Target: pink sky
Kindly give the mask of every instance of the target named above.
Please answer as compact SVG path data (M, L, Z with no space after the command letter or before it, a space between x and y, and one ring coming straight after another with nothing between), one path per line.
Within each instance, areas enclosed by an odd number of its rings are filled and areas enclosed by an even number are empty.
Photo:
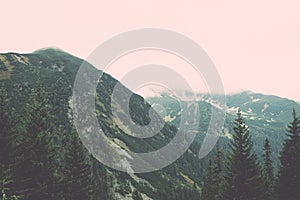
M163 0L139 0L79 1L70 0L60 1L56 0L48 1L33 0L21 1L12 0L8 1L2 0L0 16L1 20L0 47L0 52L31 52L37 49L52 46L58 47L77 56L85 58L102 42L116 34L134 29L148 27L163 28L173 30L183 34L194 40L205 49L214 62L221 76L227 93L243 90L248 90L300 100L300 4L299 0L288 0L284 1L274 0L254 0L250 1L232 0L189 0L185 1Z

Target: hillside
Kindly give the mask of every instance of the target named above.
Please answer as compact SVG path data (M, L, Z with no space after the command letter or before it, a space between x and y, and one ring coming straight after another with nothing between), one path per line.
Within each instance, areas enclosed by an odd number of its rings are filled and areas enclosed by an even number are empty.
M273 151L273 160L276 164L277 169L279 165L278 156L282 148L283 141L286 137L286 126L292 120L291 112L294 107L299 114L300 110L300 105L295 101L288 99L270 95L265 95L248 91L232 95L227 95L226 100L227 108L226 112L227 114L225 122L225 127L221 137L222 145L225 149L233 132L232 128L233 126L233 121L238 110L240 108L250 129L251 134L254 141L254 148L259 156L261 154L265 138L269 138ZM180 104L171 95L163 94L158 97L148 97L147 100L151 105L164 105L165 111L160 113L165 120L177 127L179 126L180 120ZM209 114L210 106L218 105L218 102L214 100L218 97L211 98L211 96L204 94L198 94L197 96L202 107L208 109L203 115ZM209 124L209 117L200 124ZM184 104L186 102L180 102Z
M164 94L158 97L144 98L133 93L108 74L104 73L97 85L95 102L96 114L97 119L116 155L108 158L118 163L121 169L135 170L131 152L142 153L152 152L169 144L177 133L183 111L180 107L180 103L188 110L193 110L188 102L179 102L170 95ZM27 119L26 106L30 104L32 91L40 86L45 91L45 106L49 111L48 123L50 132L56 133L55 143L59 146L59 158L64 157L67 151L67 147L72 144L71 135L76 135L74 124L72 97L75 78L80 66L84 61L58 49L44 49L28 54L22 54L14 53L0 54L0 81L1 87L6 89L10 98L9 104L12 111L14 110L17 115L13 118ZM186 133L196 133L196 138L187 151L177 160L172 164L162 169L153 172L132 174L118 171L93 161L91 166L94 175L103 173L100 169L104 169L104 175L108 178L104 182L105 186L114 199L133 199L133 194L135 190L145 199L198 199L203 185L203 180L209 161L215 150L203 159L198 159L198 153L208 128L211 115L212 108L218 109L218 101L208 95L198 94L200 112L199 127L187 128ZM294 107L300 114L300 105L294 101L274 96L260 94L247 91L242 93L227 96L227 104L225 126L218 143L221 149L227 150L229 141L232 137L232 129L237 110L240 108L250 129L255 149L260 159L265 138L269 138L273 152L272 157L277 169L279 165L278 156L285 138L285 129L287 124L291 119L291 112ZM129 112L133 122L141 126L149 124L151 111L158 104L164 107L165 111L158 109L152 113L155 120L167 122L157 134L148 138L135 138L140 132L128 125L128 118L125 114L127 108L117 102L115 106L116 111L120 117L116 118L112 113L113 109L111 103L114 87L119 84L119 101L131 95L129 103ZM97 76L100 72L88 63L86 67L93 72L87 76ZM92 129L86 127L88 131L84 132L84 137L88 137ZM151 166L157 164L144 160L144 164ZM163 160L168 160L164 155L156 155ZM189 125L189 121L194 119L187 119L183 124ZM100 152L102 156L113 152ZM145 133L151 133L151 129L145 129ZM90 109L83 104L81 109ZM84 120L89 121L89 117Z
M72 98L72 90L76 74L83 60L57 49L44 49L28 54L9 53L0 55L0 78L2 86L7 89L10 100L10 106L16 110L17 115L26 118L25 108L30 102L30 96L33 89L40 86L45 90L46 98L46 107L48 107L50 116L48 120L51 125L51 130L60 132L57 140L61 148L60 153L65 154L65 147L71 142L67 139L74 128L72 121L72 111L70 102ZM145 199L163 199L167 191L174 190L179 190L186 193L199 193L200 187L195 189L194 185L201 185L204 168L195 155L187 152L183 157L171 165L161 170L154 172L138 174L129 174L106 167L106 172L111 178L112 185L110 186L116 199L131 199L132 191L136 190L142 194ZM96 113L99 122L106 135L113 144L115 151L121 152L125 152L125 158L122 159L121 163L125 168L128 163L122 162L128 159L130 164L130 158L126 152L148 152L163 147L173 138L177 131L175 127L166 123L161 131L153 137L145 139L137 139L132 136L132 131L120 121L112 119L111 106L110 102L113 87L119 82L107 74L103 74L97 87L96 104ZM134 122L141 125L145 125L149 123L149 118L148 114L151 107L141 96L133 94L130 100L129 112ZM122 86L122 92L132 95L129 90ZM117 112L124 113L122 106ZM93 66L89 65L92 69L97 71Z

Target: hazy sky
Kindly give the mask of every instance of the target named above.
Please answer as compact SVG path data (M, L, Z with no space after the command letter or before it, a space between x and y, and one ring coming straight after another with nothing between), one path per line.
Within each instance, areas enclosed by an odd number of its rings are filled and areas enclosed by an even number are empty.
M300 100L300 0L253 0L249 1L233 0L189 0L185 1L169 0L106 0L83 1L53 0L49 1L33 0L20 1L12 0L1 0L1 8L0 15L1 21L0 44L0 52L31 52L37 49L50 46L55 46L80 57L85 58L102 42L114 35L134 29L148 27L163 28L173 30L188 36L202 46L214 62L221 76L227 93L243 90L249 90Z

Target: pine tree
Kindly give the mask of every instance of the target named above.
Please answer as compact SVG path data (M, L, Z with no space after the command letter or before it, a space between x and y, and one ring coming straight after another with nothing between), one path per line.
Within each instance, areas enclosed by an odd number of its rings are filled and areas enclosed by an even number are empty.
M26 109L27 110L26 115L24 118L23 124L20 129L20 143L17 147L18 153L18 163L16 169L17 182L16 186L19 193L23 195L24 199L51 199L53 194L52 190L54 186L53 176L54 172L53 166L54 162L53 157L54 157L53 146L51 143L51 135L48 130L47 122L48 112L45 100L45 95L40 85L38 85L37 89L34 89Z
M252 151L253 143L250 134L249 129L245 123L245 121L241 114L240 109L237 114L237 118L235 120L233 129L234 129L233 139L230 145L231 151L228 158L229 162L227 167L226 180L226 188L224 194L224 199L237 200L245 200L264 199L264 184L262 180L260 167L257 163L257 159L256 155Z
M270 144L268 139L266 137L264 147L264 156L263 154L264 159L263 172L263 176L266 186L266 200L272 200L275 198L274 191L274 171L272 163L271 156L272 153Z
M91 178L91 169L89 163L88 155L86 150L83 145L77 133L75 131L70 134L70 141L66 156L65 171L65 178L66 182L64 188L65 186L65 198L68 199L76 200L89 199L90 194Z
M222 153L219 148L219 146L217 146L217 151L214 160L214 162L209 164L208 170L204 184L202 191L202 195L201 196L203 200L219 200L223 199L224 180L223 171L223 166L222 161L223 163L222 157Z
M296 114L295 108L292 113L293 121L288 125L287 130L287 138L284 143L283 149L280 156L281 166L279 172L278 182L278 186L279 199L286 200L286 199L293 200L300 200L300 188L299 190L300 182L300 169L299 171L300 163L300 121Z

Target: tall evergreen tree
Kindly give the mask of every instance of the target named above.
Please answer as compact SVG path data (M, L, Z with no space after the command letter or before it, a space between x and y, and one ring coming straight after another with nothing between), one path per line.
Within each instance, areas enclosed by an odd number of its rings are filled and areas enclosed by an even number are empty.
M107 184L107 176L105 167L100 164L99 161L93 157L91 158L92 168L92 172L91 191L91 199L94 200L98 200L107 199L107 189L108 191Z
M227 167L226 180L226 188L224 194L224 199L237 200L245 200L264 199L264 185L261 176L261 171L259 166L257 163L257 159L256 155L252 151L253 143L250 134L249 129L245 123L245 121L241 114L240 109L237 114L237 118L235 120L233 129L234 129L233 139L230 145L231 151L228 158L229 162Z
M268 139L266 137L264 145L264 153L263 158L264 156L263 172L263 176L266 186L266 200L272 200L275 198L274 191L274 171L272 162L271 158L272 150L271 152L271 147Z
M201 196L203 200L219 200L223 199L224 182L223 165L222 153L219 148L219 146L217 146L217 151L214 160L214 162L209 164L208 170L204 184L202 191L202 195Z
M75 131L70 134L70 141L66 156L65 171L65 178L66 182L64 188L65 186L65 198L75 200L90 199L91 179L91 170L90 166L87 152L80 139L77 133Z
M213 178L214 174L214 168L212 163L210 159L209 163L209 167L208 165L206 176L205 178L203 187L201 195L201 199L203 200L207 200L214 199L214 191L215 187Z
M8 198L13 195L14 191L13 187L14 171L12 170L15 164L15 136L13 119L12 120L13 109L8 106L9 99L7 95L6 90L0 88L0 191L0 195Z
M51 199L53 194L52 189L54 185L53 179L54 171L53 167L54 159L53 145L51 143L51 134L49 134L47 123L48 112L45 100L45 95L40 85L38 85L37 89L34 89L26 109L27 110L26 115L22 118L24 119L22 127L20 129L20 143L18 146L18 163L16 169L16 175L18 180L17 185L19 193L23 195L24 199Z
M281 166L279 172L278 182L278 186L279 199L286 200L286 199L293 200L300 200L300 188L299 190L300 182L300 125L300 121L296 113L294 108L292 114L293 118L292 122L288 125L287 130L287 138L284 143L283 149L280 156Z

